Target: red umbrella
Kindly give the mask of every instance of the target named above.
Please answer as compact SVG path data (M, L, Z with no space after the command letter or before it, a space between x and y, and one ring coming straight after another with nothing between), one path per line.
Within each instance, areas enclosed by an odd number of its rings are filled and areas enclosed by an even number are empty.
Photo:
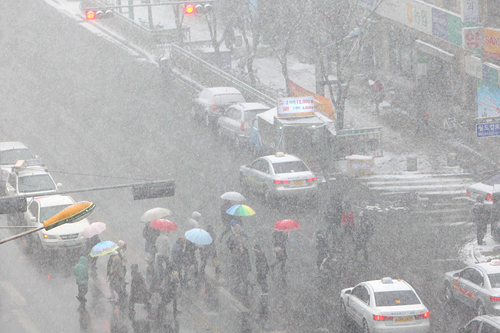
M162 231L173 231L177 230L177 226L174 222L164 219L155 219L150 222L150 226L154 228L155 229Z
M296 221L289 219L286 219L276 222L273 229L280 231L288 231L298 229L300 226L300 224Z

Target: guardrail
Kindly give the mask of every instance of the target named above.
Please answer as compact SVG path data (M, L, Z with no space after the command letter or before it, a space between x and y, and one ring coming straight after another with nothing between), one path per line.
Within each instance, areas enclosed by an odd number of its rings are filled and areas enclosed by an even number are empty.
M277 102L276 99L266 95L222 70L210 64L179 46L175 44L171 44L170 49L170 56L173 64L180 67L184 70L188 71L190 77L196 77L205 85L211 85L218 84L230 86L238 89L247 97L251 100L256 100L271 107L275 106ZM209 76L205 74L213 74L217 77Z

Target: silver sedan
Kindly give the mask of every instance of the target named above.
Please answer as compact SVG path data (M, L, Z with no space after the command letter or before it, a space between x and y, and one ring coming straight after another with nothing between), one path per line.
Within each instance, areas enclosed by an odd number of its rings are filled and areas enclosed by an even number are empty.
M317 191L317 178L314 174L301 159L295 156L282 153L278 153L274 155L260 157L251 163L240 167L240 183L243 189L263 194L266 201L278 198L312 199Z

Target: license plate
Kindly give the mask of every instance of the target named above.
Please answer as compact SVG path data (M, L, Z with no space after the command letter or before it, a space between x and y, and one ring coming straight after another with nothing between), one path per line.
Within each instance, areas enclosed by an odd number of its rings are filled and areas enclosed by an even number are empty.
M70 241L65 241L64 244L64 246L71 247L76 245L78 243L74 240L68 240Z
M294 180L293 183L295 185L303 185L303 180Z
M395 322L396 322L412 321L413 320L413 316L408 316L404 317L397 317L395 318Z

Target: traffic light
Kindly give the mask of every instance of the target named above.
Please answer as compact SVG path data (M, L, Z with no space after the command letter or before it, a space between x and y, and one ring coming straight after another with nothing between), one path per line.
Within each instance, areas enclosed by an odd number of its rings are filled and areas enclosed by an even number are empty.
M208 12L212 10L212 6L209 4L195 4L197 5L191 4L186 4L184 8L184 13L188 15L191 15L197 13L204 13Z
M87 10L85 13L86 20L91 21L97 19L109 18L113 17L114 14L112 10L110 9L99 9L97 10Z
M184 8L184 13L188 15L190 15L195 13L195 5L191 4L186 4Z

